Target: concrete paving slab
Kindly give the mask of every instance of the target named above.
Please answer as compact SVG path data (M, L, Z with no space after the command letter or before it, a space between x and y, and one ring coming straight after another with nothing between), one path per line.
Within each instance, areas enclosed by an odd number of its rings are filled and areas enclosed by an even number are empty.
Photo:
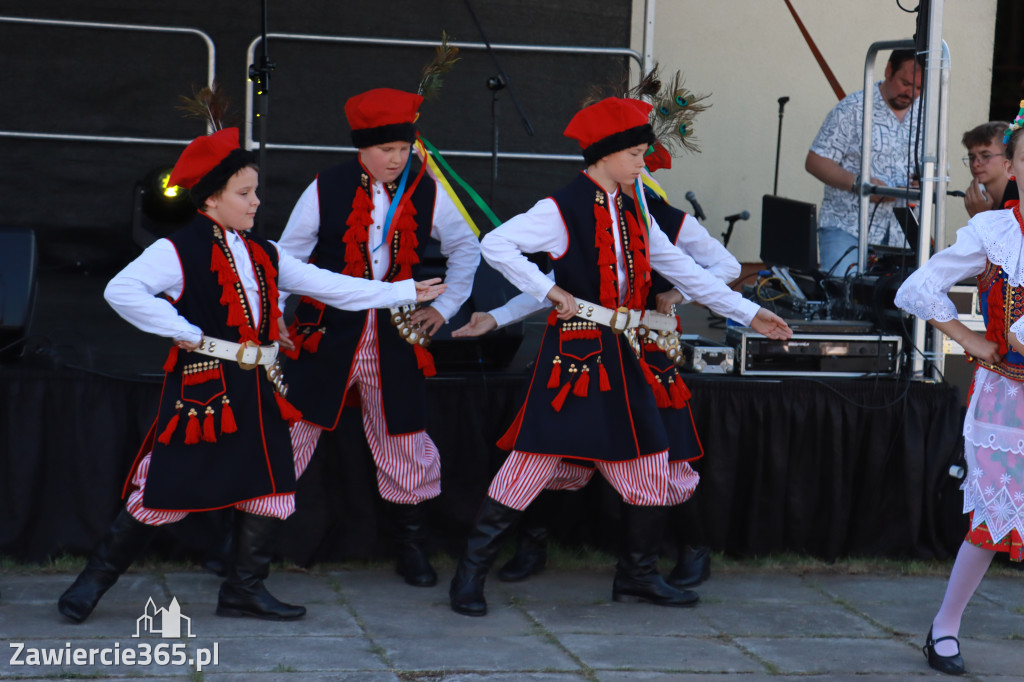
M540 635L528 636L482 636L462 638L435 635L424 635L416 640L383 638L375 640L387 658L396 667L403 670L418 671L455 671L475 672L488 671L529 673L534 672L571 672L580 670L580 665L557 645Z
M821 593L800 576L775 573L754 576L731 574L714 574L711 579L697 588L703 602L707 604L745 602L784 603L825 603L830 599Z
M885 637L890 634L839 604L821 604L810 608L807 604L791 603L722 603L706 607L701 615L716 630L738 636L821 637L827 636L852 635L864 637Z
M861 673L900 674L909 675L928 669L919 650L908 643L891 638L881 639L861 639L846 637L812 638L804 637L766 638L750 638L743 637L735 639L738 644L782 674L843 674L855 670Z
M823 590L830 597L860 604L876 602L911 604L934 603L937 607L944 594L948 577L932 576L913 577L890 575L867 576L815 575L807 578L808 583Z
M663 636L652 634L647 636L617 636L612 642L606 637L591 635L566 635L560 639L568 649L589 667L598 670L616 670L697 672L716 671L732 673L746 673L765 672L767 668L729 642L706 638Z
M376 672L363 670L346 672L312 672L308 671L261 673L248 672L244 673L209 673L204 671L203 682L350 682L400 682L401 678L393 672Z
M218 640L220 654L218 665L207 668L210 672L252 672L275 673L341 671L383 671L389 669L373 645L362 637L298 637L284 638L279 636L222 638ZM206 643L198 642L202 646L211 646L213 639ZM287 641L295 642L292 646L284 645Z
M73 573L0 572L0 661L0 679L50 679L69 674L110 680L142 676L149 680L287 681L432 682L634 682L737 680L744 682L848 682L949 679L929 669L919 648L945 585L945 577L796 575L740 570L715 575L700 590L704 601L694 608L678 609L610 602L610 572L603 570L552 570L520 585L488 581L491 614L482 619L453 614L448 605L446 577L430 589L411 588L395 576L390 566L347 570L275 571L268 582L276 596L309 606L308 617L292 623L215 617L218 578L200 571L133 570L105 596L87 623L75 626L57 613L55 600L74 578ZM1000 576L986 582L965 615L963 644L971 681L1019 682L1022 678L1024 615L1018 582ZM33 669L11 662L12 643L34 648L135 648L144 644L182 644L188 660L217 644L219 661L197 673L194 666L108 666L97 663L63 670L53 663ZM161 609L176 597L195 638L161 639L158 632L135 640L136 623L151 596Z
M719 632L709 624L703 616L701 606L691 607L655 607L645 604L623 604L611 602L591 605L551 604L540 602L531 602L522 605L535 620L547 630L558 635L571 633L576 634L633 635L654 632L664 635L714 636Z

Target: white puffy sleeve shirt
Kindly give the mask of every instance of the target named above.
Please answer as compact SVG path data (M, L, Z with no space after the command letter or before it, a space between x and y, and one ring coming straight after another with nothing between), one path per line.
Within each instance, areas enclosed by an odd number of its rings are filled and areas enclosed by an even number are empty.
M422 181L434 181L436 197L432 219L431 237L440 242L441 253L447 258L445 277L446 291L430 304L448 321L471 295L475 272L480 260L479 241L443 187L429 176ZM310 184L297 201L278 243L283 250L302 261L307 261L318 241L320 220L317 180ZM372 186L373 210L372 214L373 222L368 228L368 236L372 273L375 279L382 279L390 266L390 252L386 246L375 249L385 237L383 227L390 204L389 196L380 181L373 181Z
M958 312L947 294L950 288L962 280L982 273L988 261L1001 266L1007 274L1009 286L1021 286L1024 281L1024 236L1012 210L984 211L971 218L966 226L958 230L955 243L936 254L922 267L910 275L897 292L894 302L898 307L921 319L944 322L958 318ZM1024 344L1024 318L1013 323L1010 329Z
M110 280L103 296L121 317L143 331L173 339L196 343L200 341L203 331L179 314L177 310L161 293L175 301L180 297L183 287L183 274L176 249L168 239L159 239ZM271 242L278 251L278 286L280 290L313 296L334 307L350 310L403 305L416 302L415 283L411 280L394 283L377 282L333 273L303 262L287 254ZM258 286L252 263L242 237L232 230L225 230L227 242L238 268L239 276L254 316L254 325L259 326Z
M545 252L556 259L564 255L569 245L567 231L554 199L546 198L539 202L527 212L514 217L486 235L481 244L482 254L489 264L501 273L515 286L539 302L544 302L553 282L523 254ZM649 245L652 267L689 296L720 314L731 318L744 325L750 324L760 307L732 290L716 277L707 273L691 258L674 245L653 220L649 234ZM622 269L621 247L617 238L615 244L619 272L620 292L626 276ZM614 209L614 194L606 204Z

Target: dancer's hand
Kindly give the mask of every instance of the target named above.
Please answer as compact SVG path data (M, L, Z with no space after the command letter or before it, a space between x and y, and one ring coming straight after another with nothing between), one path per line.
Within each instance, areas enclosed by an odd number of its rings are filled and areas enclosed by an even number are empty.
M431 306L427 306L416 309L410 316L410 322L414 325L419 325L421 331L431 336L435 334L445 322L443 315Z
M675 311L674 306L683 301L683 296L678 290L674 288L656 295L656 308L657 312L669 315L674 315Z
M564 321L571 319L577 314L577 304L575 299L571 294L555 284L548 292L546 296L554 305L558 318Z
M751 324L751 328L769 338L780 340L785 340L791 338L793 334L792 330L782 318L766 309L762 308L758 312Z
M482 336L497 327L497 323L494 317L490 314L486 312L474 312L471 316L469 323L453 331L450 335L454 338Z
M441 278L433 278L428 280L415 282L417 297L417 302L425 302L433 300L443 293L446 289L446 285L441 282Z

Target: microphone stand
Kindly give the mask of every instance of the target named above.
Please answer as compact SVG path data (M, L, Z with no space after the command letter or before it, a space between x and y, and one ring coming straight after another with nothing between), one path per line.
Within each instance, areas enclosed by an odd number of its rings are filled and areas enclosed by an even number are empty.
M775 167L775 172L773 190L773 195L777 195L778 178L779 168L779 161L781 149L781 136L784 110L785 104L791 99L787 96L783 96L778 99L779 107L779 118Z
M492 91L492 104L491 108L492 126L492 151L491 178L489 198L489 203L493 206L496 185L498 176L499 125L498 114L499 92L506 87L507 83L500 73L498 75L489 77L486 84L488 89Z
M268 106L269 102L269 73L277 66L269 61L267 34L267 0L261 0L261 53L258 66L255 62L249 66L248 77L254 83L258 100L259 137L260 145L258 155L261 179L260 192L266 201L268 190L266 181L268 177L266 159ZM266 210L258 211L255 229L257 235L264 237L264 221Z
M493 61L497 74L487 79L487 87L494 93L492 103L492 177L490 203L494 205L494 190L497 177L498 155L497 93L507 87L511 98L516 109L519 114L526 133L530 136L535 135L535 130L518 100L512 87L510 78L501 66L496 54L469 0L464 0L466 7L484 42L488 53Z
M723 245L727 248L733 231L735 222L740 219L739 216L735 216L731 217L727 217L728 225L726 232L722 233L723 241Z

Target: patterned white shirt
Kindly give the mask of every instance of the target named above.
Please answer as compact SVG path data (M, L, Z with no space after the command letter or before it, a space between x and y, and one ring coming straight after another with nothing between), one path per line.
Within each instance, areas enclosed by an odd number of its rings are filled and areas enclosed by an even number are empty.
M873 86L873 106L871 175L891 187L907 187L909 174L907 169L913 166L912 134L918 125L920 114L920 98L915 100L901 122L890 108L880 92L879 83ZM855 174L860 173L864 90L849 95L837 104L827 116L810 148L813 153L838 163L843 169ZM838 189L825 184L824 197L818 217L818 228L840 228L854 235L859 235L859 196L846 189ZM873 203L869 205L870 217L868 243L902 247L906 247L906 240L893 212L893 207L907 205L901 199L894 202Z

